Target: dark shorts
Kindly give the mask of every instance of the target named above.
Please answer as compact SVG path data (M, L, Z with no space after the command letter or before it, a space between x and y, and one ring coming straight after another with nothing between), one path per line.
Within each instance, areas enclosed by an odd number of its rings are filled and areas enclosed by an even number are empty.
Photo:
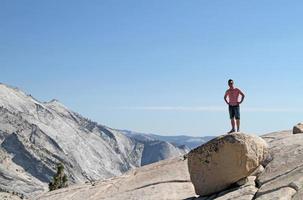
M236 106L229 106L229 111L230 119L236 118L234 119L240 119L240 106L238 105Z

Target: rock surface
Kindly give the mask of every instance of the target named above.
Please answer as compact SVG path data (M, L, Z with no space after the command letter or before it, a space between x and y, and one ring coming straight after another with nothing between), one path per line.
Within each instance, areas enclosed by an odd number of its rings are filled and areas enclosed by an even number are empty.
M248 180L245 184L239 187L236 187L220 193L216 195L215 199L218 200L225 200L230 199L245 200L252 199L257 191L258 189L255 185L255 181L256 177L255 176L251 176L247 178Z
M270 151L274 159L265 167L265 171L258 177L257 182L260 187L256 195L256 199L261 200L266 198L273 199L278 197L281 199L291 199L297 191L301 190L303 183L303 134L294 134L290 131L282 131L282 132L267 134L262 137L268 142L270 147Z
M296 125L293 127L293 134L303 133L303 123L300 123Z
M20 197L9 193L1 192L0 193L0 199L3 200L21 200L21 198Z
M16 89L0 84L0 192L0 199L6 199L19 200L22 194L31 194L34 199L60 199L64 200L83 199L93 200L106 199L185 199L189 200L196 199L211 200L215 199L224 200L250 200L254 199L303 200L303 134L293 134L293 130L272 133L261 136L269 145L269 151L272 156L272 160L266 160L265 169L261 168L248 177L248 181L242 181L243 186L232 186L209 196L197 197L188 172L187 160L179 159L166 160L130 171L120 176L123 172L141 165L143 152L145 147L143 143L128 137L116 130L103 126L91 121L68 109L57 101L42 103ZM64 162L67 172L72 183L78 183L67 188L51 192L41 193L47 189L47 184L54 172L56 162ZM168 154L175 151L171 149L175 146L160 140L160 144L152 143L146 149L156 149L165 146L164 151ZM15 192L15 195L4 192ZM106 179L113 176L118 177Z
M187 160L177 159L163 161L134 170L122 176L90 184L75 185L61 190L46 193L36 198L43 200L53 200L57 199L68 200L77 200L84 199L91 200L108 199L112 200L131 199L145 199L202 200L251 200L255 199L260 200L303 200L302 176L303 158L303 134L292 135L292 131L282 131L263 135L262 138L268 143L270 152L272 156L272 160L263 168L257 169L254 176L248 176L248 182L241 186L233 186L210 196L198 197L195 194L194 188L190 180L190 176L188 172Z
M131 199L158 199L189 200L251 200L255 199L260 200L302 200L303 194L302 174L301 170L303 166L303 134L293 135L291 131L284 131L267 134L261 137L268 143L272 159L265 167L265 170L261 167L255 171L253 176L248 176L248 182L241 186L233 186L210 196L198 197L196 196L193 185L190 181L190 176L188 172L187 160L177 159L163 161L134 170L122 176L111 179L90 184L75 185L71 187L43 194L36 198L38 200L53 200L57 199L68 200L78 200L82 199L91 200L108 199L112 200Z
M224 190L241 179L247 177L260 166L265 159L268 153L268 148L266 143L262 138L241 133L234 133L223 135L214 139L191 151L188 155L188 164L190 176L195 188L196 194L203 196L205 196Z
M194 190L189 177L187 165L187 161L180 158L162 161L133 170L121 176L104 181L81 185L72 186L68 188L56 191L50 192L36 198L40 200L55 200L59 199L74 200L97 200L104 199L111 200L132 199L136 200L142 199L146 200L165 199L169 200L186 199L187 197L191 197L195 195Z
M182 155L187 152L187 149L177 147L167 142L161 141L156 141L143 143L133 138L128 137L116 130L99 124L83 117L72 111L56 100L44 103L38 101L31 96L26 94L18 89L0 84L0 191L14 192L29 197L48 190L48 184L54 175L57 163L63 163L68 176L69 184L82 183L86 181L103 180L114 176L118 176L143 164L149 164L160 160ZM152 158L149 156L153 154Z

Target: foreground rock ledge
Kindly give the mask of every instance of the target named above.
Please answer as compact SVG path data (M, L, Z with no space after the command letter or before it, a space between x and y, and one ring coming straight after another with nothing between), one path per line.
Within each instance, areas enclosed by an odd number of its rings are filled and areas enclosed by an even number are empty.
M231 133L233 134L222 135L191 151L188 155L188 166L190 177L195 189L196 194L203 196L205 196L224 190L241 179L248 176L268 158L268 145L263 139L257 136L240 133Z

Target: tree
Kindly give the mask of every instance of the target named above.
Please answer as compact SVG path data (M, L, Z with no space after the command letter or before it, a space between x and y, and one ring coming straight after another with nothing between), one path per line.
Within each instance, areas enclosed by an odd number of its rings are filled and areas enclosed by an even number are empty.
M52 181L49 184L49 190L52 191L58 189L63 188L68 186L67 181L68 183L67 177L64 172L64 167L62 163L58 164L57 165L57 172L54 176Z

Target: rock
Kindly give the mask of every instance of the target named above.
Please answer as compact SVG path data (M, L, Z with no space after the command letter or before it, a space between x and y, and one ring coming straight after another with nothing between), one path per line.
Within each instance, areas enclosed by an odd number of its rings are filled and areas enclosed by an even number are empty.
M303 123L300 123L296 125L293 127L293 134L303 133Z
M11 194L10 193L0 192L0 199L3 200L21 200L21 198L19 196Z
M246 178L243 178L236 182L236 185L240 186L245 185L248 181L248 177L244 177Z
M252 200L254 196L254 195L257 191L259 189L252 185L247 185L249 186L241 187L239 188L226 194L225 195L216 197L215 200Z
M264 173L264 168L261 164L251 175L252 176L259 176L263 171Z
M87 181L97 180L101 180L120 175L143 164L149 164L157 161L182 155L188 152L186 148L182 147L178 147L168 142L162 141L146 141L144 142L128 137L118 130L101 125L86 118L74 112L56 100L49 102L40 102L18 89L10 87L0 83L0 191L13 192L24 195L29 198L43 192L48 191L48 184L56 171L55 166L59 163L63 163L68 176L69 184L80 183Z
M252 173L254 176L248 176L248 182L239 187L234 186L210 195L198 197L195 193L193 185L190 181L190 176L188 172L188 164L186 159L162 161L158 163L139 168L119 177L108 179L104 181L96 181L95 187L90 184L78 184L56 191L49 192L35 198L35 200L53 200L58 199L67 200L96 200L103 199L110 200L133 199L169 199L200 200L250 200L254 199L261 200L303 200L303 162L303 134L292 135L292 130L267 134L262 136L269 146L269 151L273 159L264 169L261 166ZM255 181L258 183L256 188Z
M257 199L266 199L266 197L279 196L280 191L286 197L283 199L287 199L294 191L300 190L303 185L303 162L302 164L303 156L303 134L299 134L293 135L291 131L282 131L284 132L273 133L262 136L262 138L266 140L269 145L269 152L273 155L273 159L265 168L264 172L258 176L257 181L260 187L256 195ZM283 192L282 188L286 188L288 189L283 189L289 192Z
M66 188L49 192L41 196L36 197L35 200L84 200L98 200L102 199L111 200L117 200L140 199L149 200L164 199L168 200L185 199L191 200L196 197L193 186L190 181L187 165L187 160L183 160L183 158L176 158L174 159L166 160L139 168L132 170L121 176L102 181L96 181L94 187L90 184L76 185Z
M302 200L303 198L303 190L302 189L298 191L292 198L292 200Z
M256 200L292 200L292 196L296 193L296 190L290 187L284 187L279 189L265 194L260 197L256 198Z
M303 177L299 177L299 178L290 183L289 186L290 187L296 190L297 191L301 190L303 186Z
M215 194L213 197L202 197L194 198L194 197L191 199L185 199L188 200L211 200L215 198Z
M265 160L268 155L268 149L267 144L261 137L240 133L231 134L220 136L193 150L188 155L188 166L191 180L195 188L196 195L206 196L224 190L241 179L248 176Z
M233 187L227 190L225 190L221 192L218 194L214 194L211 196L205 197L207 196L194 199L195 200L252 200L254 196L258 189L255 185L255 181L256 177L254 176L250 176L244 179L247 181L244 185L243 185L239 187Z

